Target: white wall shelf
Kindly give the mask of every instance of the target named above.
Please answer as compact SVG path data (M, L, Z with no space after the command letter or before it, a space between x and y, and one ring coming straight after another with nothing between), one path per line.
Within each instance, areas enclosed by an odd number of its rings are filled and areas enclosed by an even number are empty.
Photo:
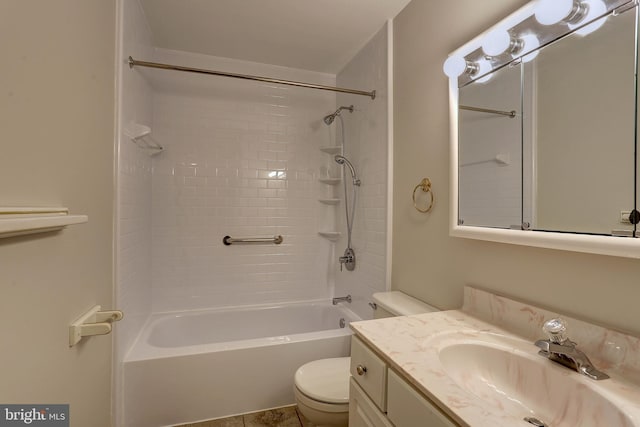
M341 237L341 233L336 231L324 231L322 232L318 232L319 235L324 238L331 241L337 241Z
M340 154L342 150L342 147L340 146L323 146L325 147L320 147L320 151L324 152L325 153L333 155L338 154Z
M319 202L326 205L337 205L340 203L340 199L336 198L330 198L326 199L318 199Z
M340 183L342 179L338 178L326 178L324 179L319 179L319 182L329 185L336 185Z
M0 207L0 238L5 238L30 234L47 232L60 230L69 225L84 223L88 221L87 215L69 215L67 208L29 207Z

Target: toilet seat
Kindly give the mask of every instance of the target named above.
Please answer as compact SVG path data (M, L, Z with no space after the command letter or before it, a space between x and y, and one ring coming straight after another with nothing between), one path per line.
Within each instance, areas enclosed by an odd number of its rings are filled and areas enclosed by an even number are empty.
M294 380L297 391L309 400L324 404L328 407L337 406L348 406L349 398L350 357L335 358L318 360L310 362L302 366L296 371Z

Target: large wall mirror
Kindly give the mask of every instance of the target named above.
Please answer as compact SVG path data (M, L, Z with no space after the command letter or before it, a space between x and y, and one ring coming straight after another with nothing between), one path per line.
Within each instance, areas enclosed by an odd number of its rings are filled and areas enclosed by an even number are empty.
M639 9L633 2L616 0L538 0L532 2L452 54L445 64L445 72L450 76L452 153L452 175L451 234L456 236L640 258L639 195L640 186L637 156L637 54L636 31Z

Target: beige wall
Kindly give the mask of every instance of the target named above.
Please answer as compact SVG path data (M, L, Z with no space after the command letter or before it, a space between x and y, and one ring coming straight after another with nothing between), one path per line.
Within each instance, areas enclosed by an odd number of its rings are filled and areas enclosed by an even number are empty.
M446 78L442 71L442 63L448 53L482 32L493 22L507 15L527 2L522 0L469 0L435 1L413 0L394 22L395 35L395 97L394 208L392 286L445 309L460 307L464 284L473 284L594 321L640 334L640 312L637 307L640 296L640 261L636 260L491 243L448 237L449 207L448 95ZM424 175L431 178L437 202L432 214L424 215L414 210L409 194Z
M68 348L68 324L96 303L110 309L112 294L112 259L113 162L115 2L106 0L3 0L0 4L0 37L2 48L0 59L0 206L33 205L68 206L72 212L89 216L89 223L70 227L62 232L0 240L0 334L2 338L0 396L1 403L71 403L71 426L110 426L111 336L90 338L74 348Z

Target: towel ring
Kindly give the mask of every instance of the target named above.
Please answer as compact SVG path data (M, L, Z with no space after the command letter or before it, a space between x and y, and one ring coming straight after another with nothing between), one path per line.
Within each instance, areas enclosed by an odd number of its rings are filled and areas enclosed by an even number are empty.
M413 189L413 203L416 210L422 213L428 213L432 209L434 202L434 198L433 193L431 189L431 182L429 178L425 178ZM428 193L430 197L430 201L428 206L425 210L417 206L416 197L416 192L420 187L424 193Z

